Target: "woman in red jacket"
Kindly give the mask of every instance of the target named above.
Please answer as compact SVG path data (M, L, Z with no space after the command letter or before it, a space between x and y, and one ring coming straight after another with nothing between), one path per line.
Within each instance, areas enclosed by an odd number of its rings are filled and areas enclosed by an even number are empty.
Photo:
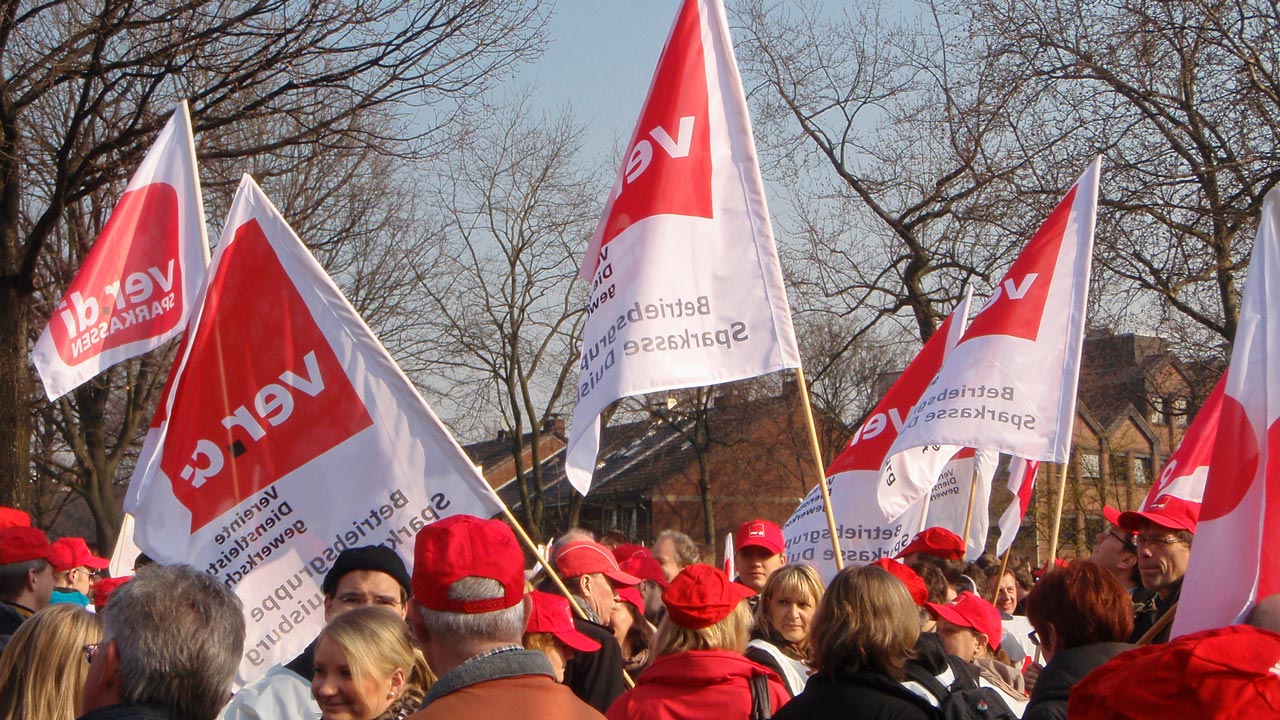
M709 565L692 565L685 568L662 594L667 610L654 641L654 660L638 680L636 687L620 696L607 711L609 720L720 720L752 717L753 702L768 703L770 712L780 708L790 697L777 674L743 657L752 620L746 599L754 594L750 589L732 582L723 572ZM753 676L758 691L753 694Z

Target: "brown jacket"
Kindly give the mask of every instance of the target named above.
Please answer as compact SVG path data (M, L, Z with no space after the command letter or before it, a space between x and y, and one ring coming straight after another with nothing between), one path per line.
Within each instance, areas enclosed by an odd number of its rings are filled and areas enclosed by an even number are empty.
M424 706L406 720L461 720L467 718L517 718L525 720L603 720L603 716L574 695L570 689L554 681L546 657L535 651L518 650L513 652L469 661L442 676L428 693Z

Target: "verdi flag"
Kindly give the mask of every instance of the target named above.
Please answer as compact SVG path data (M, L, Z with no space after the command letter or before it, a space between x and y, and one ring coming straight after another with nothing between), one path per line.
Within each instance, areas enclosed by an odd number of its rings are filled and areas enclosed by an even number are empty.
M1075 183L1003 277L933 381L910 412L890 454L924 446L957 445L994 450L1029 459L1062 463L1069 459L1091 260L1100 159L1096 159ZM878 494L886 517L909 504L932 484L933 478L911 476L904 488L892 489L887 475Z
M251 178L245 176L236 195L188 333L130 487L125 509L135 515L134 539L139 547L160 562L184 562L211 574L236 592L244 603L249 634L238 677L244 683L300 653L324 624L321 580L339 553L346 548L382 544L411 559L415 532L441 517L461 513L490 517L502 509L481 476L380 343Z
M892 518L883 517L875 500L875 491L883 470L887 451L896 437L908 412L963 332L969 304L968 292L945 322L926 343L877 405L868 414L845 448L825 471L842 552L848 564L862 564L896 554L921 527L923 502L917 504L918 511L913 517L900 513ZM820 488L814 487L783 527L787 558L793 562L807 562L814 565L829 579L835 572L834 556ZM918 453L947 454L940 465L946 465L961 448L952 447L947 449L923 448ZM932 472L938 478L941 467L935 467Z
M685 0L660 58L648 96L602 218L590 242L581 273L590 286L573 416L566 456L566 474L580 493L588 491L599 448L600 412L624 396L740 380L800 364L752 137L751 126L720 0Z
M209 256L201 194L189 116L185 100L177 108L136 171L33 349L32 358L50 399L56 399L115 364L154 349L183 331L195 296L201 284Z
M1249 268L1205 486L1195 529L1195 539L1172 631L1175 636L1238 622L1256 600L1280 593L1280 514L1274 510L1280 499L1280 316L1274 309L1280 308L1280 188L1273 188L1265 197Z
M998 522L1000 532L996 548L996 556L1003 556L1014 541L1028 509L1035 481L1039 462L1015 456L1010 462L1007 488L1014 494L1014 498Z

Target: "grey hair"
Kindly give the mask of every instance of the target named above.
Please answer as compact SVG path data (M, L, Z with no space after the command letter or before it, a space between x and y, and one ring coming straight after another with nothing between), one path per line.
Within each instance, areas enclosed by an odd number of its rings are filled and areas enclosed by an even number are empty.
M686 534L676 530L668 529L661 532L656 538L655 545L665 539L671 539L675 546L677 555L684 566L701 563L701 553L696 543Z
M521 602L509 608L485 613L458 613L421 608L421 616L430 635L444 643L454 643L464 641L509 642L520 645L527 622L525 603ZM467 601L486 600L504 597L505 592L500 582L492 579L480 577L464 577L453 583L449 590L449 599Z
M16 599L26 588L27 578L30 571L42 572L50 564L44 559L34 559L21 562L0 565L0 600L10 601Z
M119 659L117 679L121 701L132 705L147 704L165 707L172 716L201 720L214 720L226 702L245 642L246 632L241 600L211 576L184 565L141 567L134 579L117 589L103 612L103 642L115 642Z

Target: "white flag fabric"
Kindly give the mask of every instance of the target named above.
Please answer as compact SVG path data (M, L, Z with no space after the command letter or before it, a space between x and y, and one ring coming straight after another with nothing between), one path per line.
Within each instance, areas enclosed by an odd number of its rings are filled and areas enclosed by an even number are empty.
M1002 556L1010 548L1019 531L1029 505L1039 465L1037 461L1016 457L1011 459L1007 488L1014 494L1014 498L998 522L1000 533L996 547L996 556Z
M895 557L919 531L931 527L944 527L959 536L963 534L971 489L975 492L974 511L966 544L966 560L974 560L983 553L989 529L988 506L993 475L998 466L999 453L961 449L942 469L931 491L900 516L885 522L874 501L875 476L864 475L860 482L856 473L844 473L828 479L830 492L839 487L839 500L834 498L842 551L846 564L862 565L887 557ZM788 561L811 564L828 583L837 572L819 490L815 486L783 528Z
M1187 429L1177 449L1170 456L1158 479L1152 486L1139 510L1144 512L1172 497L1183 501L1197 512L1201 506L1219 424L1227 377L1224 373Z
M801 365L759 172L747 109L720 0L685 0L663 51L647 99L617 179L582 266L583 277L591 281L573 416L566 455L566 475L581 494L588 492L599 449L600 412L624 396L734 381Z
M183 331L210 257L190 120L185 101L181 102L136 171L33 349L32 358L50 400L56 399L116 364L154 349Z
M990 526L989 504L993 478L999 464L999 452L963 448L944 467L929 494L923 527L942 527L952 531L958 536L963 536L970 505L970 493L974 495L964 560L973 561L983 554Z
M1191 555L1172 631L1173 637L1238 622L1256 600L1280 592L1280 515L1273 509L1280 500L1280 372L1280 314L1273 311L1280 306L1280 188L1274 188L1265 196L1259 227L1251 257L1229 369L1227 373L1219 420Z
M875 501L877 485L883 471L886 453L896 437L909 409L919 397L963 332L969 301L967 292L960 304L928 341L866 418L846 447L827 469L826 477L842 553L849 564L863 564L896 554L920 528L924 506L921 500L913 517L904 515L886 520ZM828 580L835 575L834 553L819 488L815 486L782 528L789 561L812 563ZM924 448L919 453L947 453L943 465L961 448L938 449Z
M990 449L1029 459L1064 463L1069 459L1090 269L1100 163L1099 158L1091 164L1028 243L971 323L954 351L950 353L932 384L912 409L890 455L921 446L950 445ZM879 495L886 517L928 489L930 479L916 476L911 490Z
M125 509L135 514L135 542L159 562L184 562L210 573L236 592L245 605L248 637L237 681L249 682L277 663L296 656L323 626L322 578L340 552L348 547L382 544L411 560L415 532L441 517L461 513L489 517L502 509L488 485L383 347L252 179L245 175L237 193L188 334L131 485Z

